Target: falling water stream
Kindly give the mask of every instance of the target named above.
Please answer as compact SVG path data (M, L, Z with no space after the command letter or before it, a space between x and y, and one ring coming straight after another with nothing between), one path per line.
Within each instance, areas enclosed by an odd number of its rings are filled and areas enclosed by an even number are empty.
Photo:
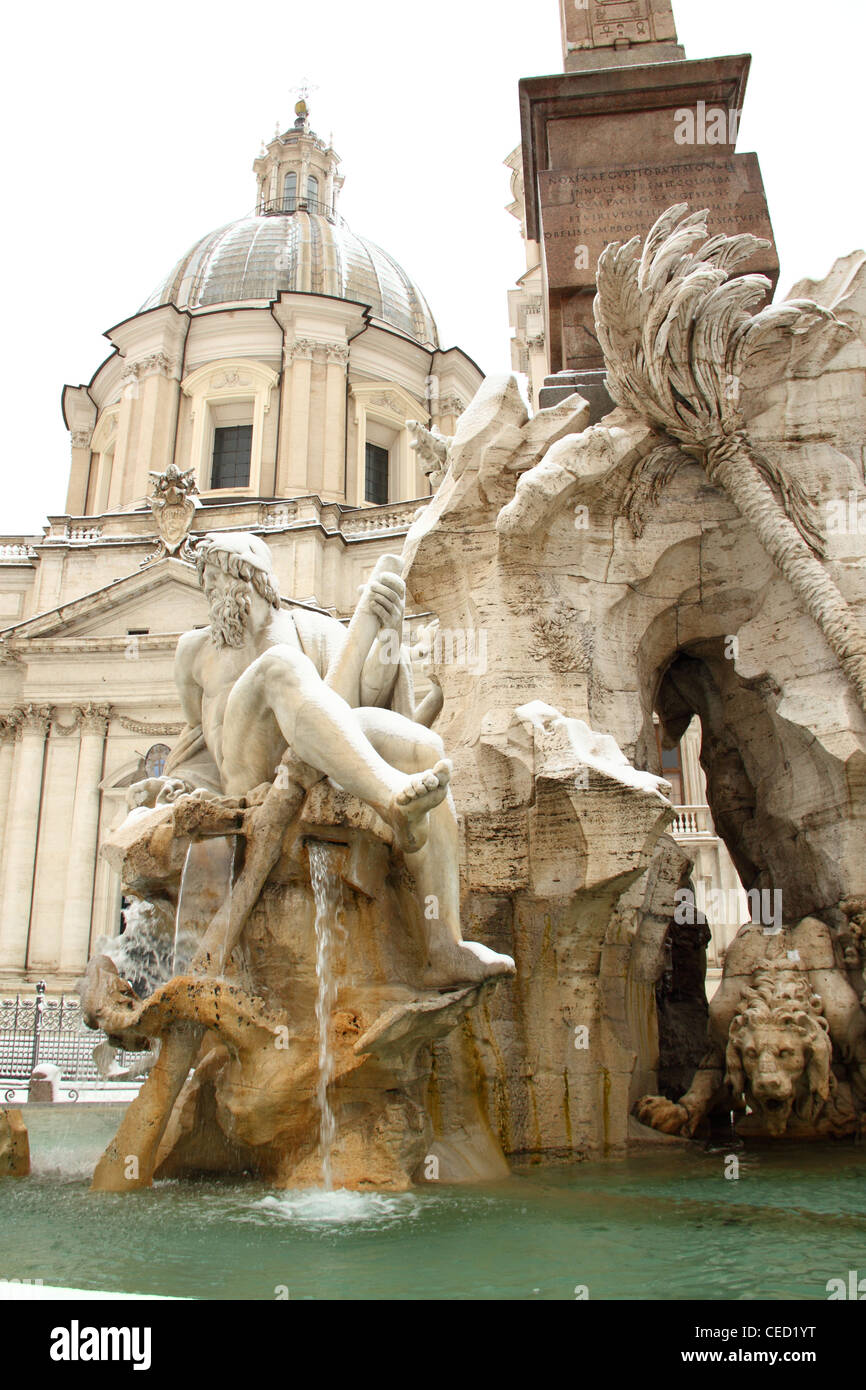
M311 840L307 845L315 904L316 966L317 985L316 1012L318 1039L318 1066L317 1101L319 1112L319 1148L324 1186L327 1191L333 1190L331 1155L336 1132L336 1122L329 1092L335 1069L331 1024L339 983L335 962L335 947L344 932L340 918L342 907L342 887L336 859L340 852L339 848L321 841Z
M180 929L182 910L184 906L184 894L189 864L193 846L192 840L187 850L181 874L175 917L175 927L172 953L171 976L178 975L178 944Z
M237 836L218 836L204 842L191 842L187 851L181 875L175 918L175 925L171 967L171 976L186 972L209 922L210 914L220 912L224 915L226 935L229 930L234 880L234 864Z

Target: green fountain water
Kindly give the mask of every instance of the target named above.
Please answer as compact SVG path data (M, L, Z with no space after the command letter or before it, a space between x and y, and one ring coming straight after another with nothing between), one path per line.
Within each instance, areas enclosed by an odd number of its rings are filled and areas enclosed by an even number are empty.
M91 1163L117 1124L116 1107L27 1107L35 1164L32 1178L0 1186L0 1276L74 1287L206 1299L574 1299L585 1287L590 1299L825 1299L827 1281L856 1269L866 1275L866 1150L852 1144L766 1147L739 1151L740 1177L725 1179L725 1153L675 1148L616 1162L528 1170L494 1186L450 1188L433 1184L412 1193L393 1195L322 1191L278 1192L252 1181L164 1182L130 1197L87 1193Z

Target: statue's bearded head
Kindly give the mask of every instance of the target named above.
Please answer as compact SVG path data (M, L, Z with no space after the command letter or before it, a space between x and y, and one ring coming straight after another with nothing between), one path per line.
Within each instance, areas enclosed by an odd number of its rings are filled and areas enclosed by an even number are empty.
M246 533L209 533L196 546L196 563L200 584L210 604L211 636L217 648L242 646L257 599L272 608L280 609L280 600L269 547L257 537Z

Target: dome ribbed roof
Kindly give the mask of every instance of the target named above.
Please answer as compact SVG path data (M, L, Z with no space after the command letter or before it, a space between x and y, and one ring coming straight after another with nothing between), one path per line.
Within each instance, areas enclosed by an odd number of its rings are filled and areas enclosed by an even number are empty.
M141 311L166 304L192 309L243 301L276 299L281 291L324 294L369 305L372 315L427 346L438 347L437 327L423 295L395 260L374 243L353 233L344 221L300 210L291 213L248 216L215 230L197 242L144 304Z

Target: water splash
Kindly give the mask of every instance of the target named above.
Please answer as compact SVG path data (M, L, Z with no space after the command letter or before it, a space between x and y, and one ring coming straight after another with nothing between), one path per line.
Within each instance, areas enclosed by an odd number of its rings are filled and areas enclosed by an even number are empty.
M186 929L178 932L166 904L134 899L123 910L124 931L119 937L100 937L94 945L94 954L106 954L115 964L121 977L130 981L139 998L147 998L173 975L175 955L181 965L190 959L197 945L196 937Z
M209 922L221 906L227 906L226 932L229 925L237 836L227 836L191 844L184 861L175 912L167 899L131 899L123 909L123 931L119 937L100 937L95 944L94 954L105 954L114 962L122 978L128 979L139 998L147 998L174 976L186 974Z
M254 1212L307 1227L337 1227L341 1229L350 1224L375 1226L396 1221L403 1221L415 1218L421 1212L421 1204L415 1194L386 1195L381 1193L359 1192L340 1188L326 1192L316 1189L266 1196L251 1204L250 1216L255 1220Z
M345 934L340 918L342 907L342 886L338 868L339 848L321 841L311 840L307 845L315 904L316 964L317 985L316 1012L318 1040L318 1067L317 1100L320 1118L319 1140L323 1185L328 1192L333 1190L331 1155L336 1132L336 1122L328 1089L334 1077L335 1064L331 1028L331 1020L337 996L339 981L335 965L335 944Z

